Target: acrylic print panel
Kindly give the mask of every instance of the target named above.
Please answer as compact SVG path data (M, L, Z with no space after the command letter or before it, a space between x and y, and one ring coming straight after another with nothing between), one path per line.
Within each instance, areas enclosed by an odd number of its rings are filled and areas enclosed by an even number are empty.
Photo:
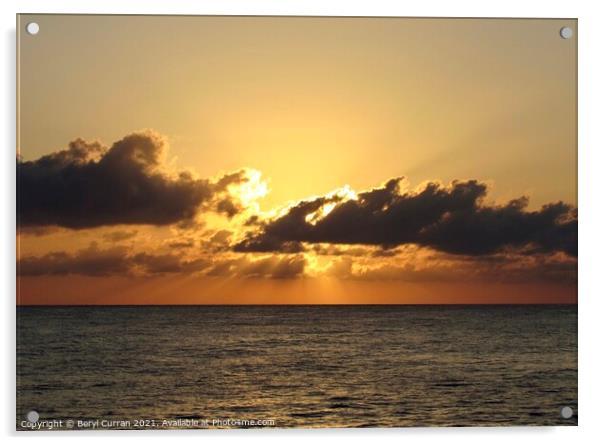
M276 17L21 15L18 20L18 88L17 429L102 429L577 425L577 367L576 20Z

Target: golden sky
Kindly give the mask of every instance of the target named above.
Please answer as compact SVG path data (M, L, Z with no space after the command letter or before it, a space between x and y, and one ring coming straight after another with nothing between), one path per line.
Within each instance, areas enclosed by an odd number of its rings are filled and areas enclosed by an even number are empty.
M576 36L564 41L558 34L562 26L577 28L576 20L209 17L76 16L26 15L19 19L19 304L111 304L438 303L576 302ZM31 20L40 24L40 34L30 37L23 29Z

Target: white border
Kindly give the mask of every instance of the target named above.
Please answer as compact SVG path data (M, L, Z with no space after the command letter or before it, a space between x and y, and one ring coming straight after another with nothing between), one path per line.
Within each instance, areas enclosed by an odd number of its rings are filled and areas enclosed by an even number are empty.
M600 389L601 363L599 345L602 290L599 279L602 223L599 191L602 141L600 135L602 65L600 55L602 51L602 23L596 1L555 0L543 1L507 0L503 1L449 0L417 0L413 2L374 0L214 0L210 1L162 0L127 1L123 0L52 0L27 0L19 1L4 0L0 2L2 30L2 80L1 133L5 140L1 175L3 215L0 219L3 251L0 267L4 312L2 320L3 350L0 413L1 432L11 440L17 437L26 442L38 440L50 443L61 443L72 440L91 442L142 440L151 443L161 443L173 436L190 442L211 441L266 443L293 443L343 441L352 444L373 440L392 443L413 442L461 444L481 443L504 444L515 441L544 441L549 444L586 443L601 435L597 429L601 397ZM16 12L79 13L181 14L272 15L425 16L474 17L558 17L579 18L579 295L579 427L533 428L505 428L370 430L316 430L159 432L47 433L14 433L15 405L15 321L15 171L15 16Z

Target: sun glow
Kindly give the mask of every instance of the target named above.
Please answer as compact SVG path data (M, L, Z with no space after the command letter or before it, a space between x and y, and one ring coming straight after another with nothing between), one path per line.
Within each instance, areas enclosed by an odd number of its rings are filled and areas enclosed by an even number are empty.
M343 187L338 189L326 195L328 202L321 207L316 211L306 215L305 220L308 223L314 225L333 211L337 205L343 202L351 200L357 200L358 198L356 192L351 189L348 184Z
M262 178L262 174L260 171L253 169L248 169L245 171L246 181L233 187L234 190L238 199L244 207L254 207L254 210L258 210L257 200L266 196L269 192L268 182Z

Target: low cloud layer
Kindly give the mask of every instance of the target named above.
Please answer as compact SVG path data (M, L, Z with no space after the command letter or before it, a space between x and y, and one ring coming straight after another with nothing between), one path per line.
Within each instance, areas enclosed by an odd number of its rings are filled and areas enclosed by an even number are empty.
M212 268L207 271L207 275L212 276L223 276L247 278L259 278L266 277L276 279L289 279L298 277L303 275L307 262L303 255L281 256L271 256L257 259L253 259L246 257L242 257L217 261Z
M483 201L487 193L487 186L475 180L454 182L446 187L433 182L416 191L402 192L400 186L402 178L390 179L384 186L358 194L357 199L345 200L335 194L301 202L289 209L284 215L263 223L257 231L251 233L233 249L240 252L298 252L303 250L303 243L321 243L381 246L386 249L406 244L414 244L450 254L480 256L508 250L536 253L563 252L571 256L577 256L577 216L575 208L563 202L549 204L536 211L527 210L528 199L523 197L499 206L484 205ZM316 219L326 205L333 206L332 210Z
M390 258L392 260L379 263L367 262L361 258L343 257L333 260L329 268L325 271L326 275L349 280L381 281L425 282L432 283L436 282L541 283L575 284L577 280L577 260L562 253L551 254L518 255L496 254L489 256L460 256L445 254L433 254L418 260L410 256Z
M565 284L575 284L577 276L577 260L562 253L553 254L513 255L502 254L476 257L424 252L421 248L411 249L385 261L375 261L371 256L332 256L332 261L325 269L312 271L304 254L278 254L218 256L206 255L191 257L162 252L131 252L124 246L103 249L96 243L92 243L88 247L72 253L64 252L53 252L40 256L26 256L17 263L18 276L65 276L74 275L100 277L113 276L161 276L178 274L225 278L239 278L292 279L307 276L321 275L356 281L447 282L487 282L518 283L541 282Z
M63 251L49 253L41 256L28 256L21 259L17 264L17 274L23 276L63 275L109 276L114 275L151 275L181 272L196 272L208 267L211 262L200 259L192 261L185 260L174 254L154 254L144 253L130 254L128 248L120 246L105 249L99 248L97 243L93 243L88 247L71 254Z
M246 182L245 170L226 175L218 180L197 179L187 172L168 174L163 165L167 143L158 133L146 131L128 135L108 148L96 142L91 143L78 139L70 143L68 149L50 154L33 161L17 161L18 222L21 227L59 226L76 229L122 224L137 224L166 225L192 220L200 209L210 209L230 217L241 211L240 204L229 193L229 186Z
M17 263L17 274L23 276L60 275L70 275L68 274L96 276L118 275L131 268L131 262L125 247L116 247L104 250L97 249L99 248L94 244L89 247L80 251L75 254L71 254L63 251L51 252L41 256L28 256L20 259Z
M73 253L63 252L53 252L40 256L27 256L17 262L17 273L21 276L73 275L96 276L148 276L172 274L200 274L219 277L260 278L287 279L303 275L307 262L303 256L271 255L260 258L249 258L245 255L234 258L223 258L211 259L203 257L188 259L174 253L130 253L126 247L121 246L105 249L100 248L96 242L85 248Z

